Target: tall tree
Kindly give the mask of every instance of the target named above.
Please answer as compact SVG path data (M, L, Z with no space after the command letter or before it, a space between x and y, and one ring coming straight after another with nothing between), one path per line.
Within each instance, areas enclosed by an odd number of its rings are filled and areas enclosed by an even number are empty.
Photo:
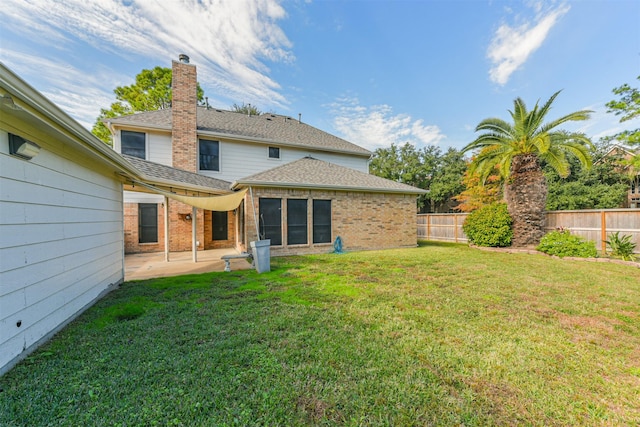
M106 143L111 145L111 134L104 124L105 119L141 112L170 108L172 99L172 68L158 66L150 70L144 68L135 78L135 82L128 86L119 86L114 89L117 101L111 104L110 109L102 109L97 119L91 132ZM198 83L197 89L198 103L202 103L204 92Z
M433 173L434 161L433 148L423 150L415 149L417 148L408 142L401 146L392 143L390 147L376 149L370 163L370 173L390 180L403 183L427 190ZM421 195L418 199L418 206L421 208L425 203L426 195Z
M591 167L591 160L588 149L593 143L582 133L562 131L555 129L568 122L587 120L590 116L591 111L584 110L571 113L546 123L544 121L555 99L560 92L556 92L542 107L538 103L529 111L521 98L514 99L514 109L509 111L513 124L498 118L489 118L481 121L475 130L485 132L464 148L462 152L475 151L476 155L470 165L470 173L478 173L483 183L497 166L505 181L504 195L513 223L514 236L512 244L518 247L537 245L544 234L544 215L547 193L547 187L541 164L542 160L564 177L568 176L570 167L567 154L574 155L581 165Z
M421 195L418 199L418 207L421 211L432 212L442 210L449 210L448 205L451 198L463 190L462 179L463 174L466 167L466 163L461 152L452 148L443 154L440 148L430 145L419 149L408 142L401 146L394 144L387 148L381 148L376 150L370 163L370 173L384 178L414 186L418 188L429 190L429 194Z
M628 186L628 177L620 166L621 158L611 155L612 143L598 143L590 153L592 158L597 160L591 169L581 169L575 157L570 158L572 173L566 178L560 177L553 169L546 165L542 166L547 180L548 192L546 210L593 209L600 209L617 208L622 206L627 196Z
M437 164L427 196L431 206L431 212L446 212L451 210L455 201L454 196L464 190L463 176L467 168L467 164L464 158L464 154L460 151L450 147L446 152L437 159Z
M628 84L624 84L621 86L613 89L613 93L619 96L619 99L610 101L606 105L609 109L606 111L621 116L620 121L622 123L635 118L640 117L640 90L633 88ZM626 130L617 134L610 138L631 145L640 144L640 128L633 130ZM640 81L640 75L636 78Z

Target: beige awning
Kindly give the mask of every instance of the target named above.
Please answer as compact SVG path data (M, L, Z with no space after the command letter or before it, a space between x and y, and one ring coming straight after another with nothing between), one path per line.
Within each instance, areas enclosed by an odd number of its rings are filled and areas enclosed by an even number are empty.
M148 188L159 194L163 195L169 198L197 208L213 211L222 211L224 212L234 210L240 205L248 189L244 189L235 193L218 196L208 196L206 197L181 195L160 189L151 185L136 181L134 182Z

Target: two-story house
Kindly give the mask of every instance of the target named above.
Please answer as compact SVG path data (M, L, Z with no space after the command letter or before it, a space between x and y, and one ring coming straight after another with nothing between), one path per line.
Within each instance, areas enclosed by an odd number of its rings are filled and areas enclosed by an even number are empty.
M640 208L640 172L637 172L637 169L629 164L632 158L637 157L640 153L636 149L635 153L632 149L616 144L611 147L611 148L602 158L611 157L616 158L624 162L628 162L626 166L621 166L621 169L629 176L630 184L627 195L627 199L622 207L636 209Z
M255 116L197 105L196 89L197 79L196 68L184 54L179 61L173 61L172 108L109 119L107 124L113 135L113 147L139 169L163 182L162 189L173 192L171 182L181 174L188 174L190 181L196 176L202 179L185 195L202 196L230 195L240 191L237 205L219 210L197 209L159 194L152 188L131 182L125 188L125 252L163 251L168 243L169 251L186 251L197 245L197 249L225 248L248 249L250 240L270 239L273 255L328 252L339 235L347 250L357 250L415 246L417 242L416 223L416 197L424 190L371 175L367 171L372 152L291 117L268 113Z

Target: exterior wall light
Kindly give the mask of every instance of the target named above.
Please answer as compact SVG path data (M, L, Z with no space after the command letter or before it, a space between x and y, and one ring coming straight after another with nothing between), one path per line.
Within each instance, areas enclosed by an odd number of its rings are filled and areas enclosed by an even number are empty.
M26 160L30 160L36 156L40 151L41 147L37 144L33 142L24 139L16 135L9 133L9 151L11 155L22 158Z

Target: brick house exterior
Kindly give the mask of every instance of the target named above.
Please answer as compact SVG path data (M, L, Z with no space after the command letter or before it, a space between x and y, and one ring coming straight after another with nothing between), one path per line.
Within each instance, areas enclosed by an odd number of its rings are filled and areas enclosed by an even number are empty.
M260 199L268 198L283 199L283 228L287 227L286 201L290 199L299 200L330 200L332 204L333 239L329 242L315 244L310 240L307 244L293 245L284 244L270 248L276 255L323 253L332 251L335 237L340 236L346 249L351 250L363 250L411 247L416 245L416 197L404 194L381 194L360 192L273 188L265 187L254 193L253 202L259 210ZM246 229L249 241L256 240L255 222L249 213L246 217L247 225ZM308 223L310 227L312 223L311 210L309 208Z
M114 136L114 149L120 152L138 169L147 172L147 182L156 182L158 187L170 192L180 184L181 194L213 197L248 188L242 204L232 211L220 212L198 209L153 193L153 189L138 187L132 182L125 185L125 253L164 251L166 228L170 251L192 250L195 239L198 249L229 248L246 251L253 240L273 235L271 253L276 255L328 252L339 235L347 250L360 250L415 246L417 242L416 219L416 198L423 190L370 175L368 169L370 151L290 117L268 113L254 116L197 105L197 68L182 54L179 61L173 61L173 100L171 109L142 113L111 119L106 124ZM195 211L196 228L194 235L192 217Z
M627 193L627 197L622 208L640 209L640 173L638 173L633 176L629 176L630 180L629 188ZM640 155L639 151L616 144L612 146L612 148L602 157L612 157L620 160L629 161L635 156ZM630 171L631 166L627 166L622 169L625 173Z

